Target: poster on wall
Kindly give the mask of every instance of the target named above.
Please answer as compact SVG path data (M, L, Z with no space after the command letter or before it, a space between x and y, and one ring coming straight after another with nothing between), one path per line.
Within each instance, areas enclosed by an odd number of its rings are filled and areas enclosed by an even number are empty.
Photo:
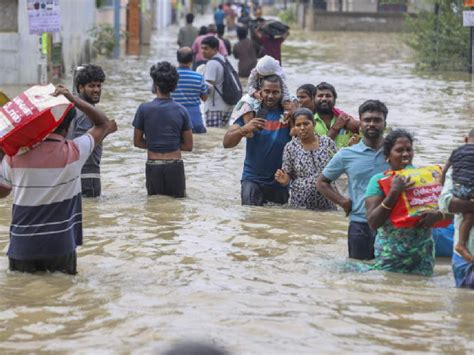
M41 34L45 32L53 33L56 32L60 32L60 11L59 0L27 0L27 9L29 24L29 34Z

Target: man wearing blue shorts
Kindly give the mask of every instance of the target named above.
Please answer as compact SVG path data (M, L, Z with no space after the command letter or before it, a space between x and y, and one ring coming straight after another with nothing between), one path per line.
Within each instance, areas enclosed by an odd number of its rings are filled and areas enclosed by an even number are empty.
M373 175L387 170L389 166L385 160L381 149L383 141L383 133L386 126L387 108L383 103L377 100L368 100L359 107L360 129L364 137L360 143L340 150L332 159L323 171L317 182L317 189L327 198L343 208L350 220L348 232L348 243L349 257L362 260L369 260L374 258L374 250L375 232L369 228L366 215L364 195L369 181ZM349 186L349 198L344 197L330 184L343 174L347 174Z

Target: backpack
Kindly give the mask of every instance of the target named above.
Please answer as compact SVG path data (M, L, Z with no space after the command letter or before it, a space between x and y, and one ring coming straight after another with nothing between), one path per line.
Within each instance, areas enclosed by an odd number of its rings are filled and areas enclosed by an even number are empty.
M222 94L215 85L214 88L217 92L222 98L225 103L229 105L235 105L239 101L242 96L242 87L237 73L230 63L227 59L223 60L219 58L213 58L209 60L215 60L219 62L223 66L224 72L223 84L222 89Z

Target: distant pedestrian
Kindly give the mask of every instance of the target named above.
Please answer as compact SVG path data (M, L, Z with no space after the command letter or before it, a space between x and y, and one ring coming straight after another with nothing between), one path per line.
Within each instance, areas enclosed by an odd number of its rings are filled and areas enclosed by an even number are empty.
M223 5L221 4L220 3L214 13L214 21L217 28L222 29L222 32L224 32L225 26L224 22L226 14L225 13L223 10Z
M192 48L194 55L194 60L193 69L196 69L199 65L204 64L208 61L203 55L202 48L201 44L204 38L211 37L217 37L217 28L214 24L210 24L207 28L208 32L203 35L199 35L195 40L192 46ZM228 55L224 42L220 39L218 39L218 52L224 57Z
M289 31L288 30L281 35L277 36L270 35L262 30L263 25L261 25L255 29L255 35L258 39L261 44L264 48L267 55L271 56L277 60L281 64L282 63L281 58L281 48L282 44L289 35Z
M236 14L235 8L232 4L231 2L226 2L223 8L223 10L225 14L225 19L227 30L228 31L233 31L235 28L235 19L237 15Z
M227 55L231 55L232 53L232 47L230 42L228 39L224 37L224 29L222 28L217 28L217 37L221 40L223 41L227 51Z
M194 41L198 35L199 31L196 27L192 25L194 20L194 16L191 12L186 15L186 24L184 27L180 28L178 36L178 43L179 47L191 47L194 42Z
M240 77L247 78L250 74L251 70L255 67L257 63L257 59L260 53L259 50L261 47L257 45L251 40L247 38L248 34L248 29L245 27L237 27L237 34L239 41L234 45L233 52L234 57L239 60L238 65L238 72Z
M178 85L172 95L173 100L182 105L187 109L192 123L192 129L193 133L207 133L203 121L200 108L200 100L206 101L208 97L208 87L202 75L196 72L191 69L193 58L193 54L191 48L187 47L182 47L177 52L177 60L179 64L177 71L179 75Z
M146 178L146 186L148 195L166 195L176 197L185 197L185 178L184 165L181 155L181 151L191 151L193 146L193 140L189 115L186 109L171 98L171 94L176 88L179 76L175 67L165 61L152 66L150 72L156 92L156 97L153 101L141 104L138 108L133 121L134 133L134 146L143 149L147 149Z
M223 127L227 125L229 121L233 106L227 104L223 99L220 93L223 93L224 75L224 66L216 60L211 59L219 59L225 62L225 57L218 53L219 43L218 38L210 36L205 38L202 42L202 49L204 57L208 60L205 72L205 80L212 86L210 90L210 97L205 104L206 127Z

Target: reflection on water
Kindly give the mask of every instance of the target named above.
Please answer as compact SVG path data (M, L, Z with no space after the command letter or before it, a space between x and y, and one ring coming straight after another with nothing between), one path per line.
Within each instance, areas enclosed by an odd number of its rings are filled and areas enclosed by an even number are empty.
M84 200L84 223L85 245L79 249L79 275L73 278L57 274L40 277L7 272L7 257L0 257L0 350L7 351L133 352L142 353L162 349L175 339L206 339L226 346L236 353L395 352L399 351L453 353L466 353L473 349L474 320L472 314L473 294L454 288L448 259L439 259L432 278L377 272L359 274L340 271L347 255L346 220L341 213L318 213L274 207L254 208L240 206L240 176L244 154L244 145L225 151L221 143L224 130L211 128L207 135L195 136L195 150L185 155L188 199L179 200L163 197L147 197L144 182L145 153L132 147L132 121L137 105L151 98L148 70L152 63L161 60L175 61L175 28L170 28L155 36L148 56L128 57L119 62L105 60L101 62L108 75L100 106L119 123L120 130L106 140L102 165L103 195L99 200ZM338 92L338 107L356 116L359 104L369 98L381 99L389 108L388 125L413 130L418 138L416 161L420 164L443 162L473 124L473 93L469 75L445 73L441 75L421 77L412 73L411 54L396 34L294 32L284 49L284 62L291 90L304 83L332 82ZM11 199L0 200L0 247L6 251ZM10 95L18 94L15 88L6 88Z

